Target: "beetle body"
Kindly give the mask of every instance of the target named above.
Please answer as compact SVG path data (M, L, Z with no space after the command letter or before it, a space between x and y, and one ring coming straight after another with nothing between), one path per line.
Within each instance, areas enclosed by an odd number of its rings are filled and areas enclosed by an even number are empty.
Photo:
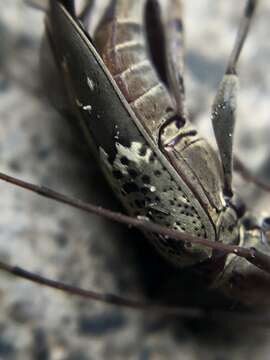
M164 9L158 1L128 1L120 0L111 3L93 34L89 32L83 18L79 22L71 2L51 1L46 22L46 49L51 51L51 56L61 73L61 77L69 102L69 109L80 124L92 150L109 183L129 214L147 218L154 222L200 238L230 244L254 245L263 251L268 252L268 244L262 241L264 234L253 229L246 230L242 224L242 215L231 200L231 152L237 78L231 68L220 86L213 108L213 122L222 163L207 141L201 138L190 122L185 108L183 79L181 6L179 0L170 1ZM148 233L148 237L160 253L178 267L184 267L205 264L205 275L215 279L215 286L234 296L241 297L232 285L239 273L244 274L262 271L234 256L227 256L197 244L177 242L165 236ZM161 39L161 52L156 55L153 40ZM242 283L249 288L250 282ZM158 28L154 32L153 23Z
M53 43L61 44L61 48L57 47L58 60L62 65L66 84L72 97L74 111L78 116L92 147L111 186L130 214L144 216L160 224L202 237L217 241L221 219L226 211L225 202L222 197L222 180L216 156L207 142L198 136L196 131L186 118L182 126L177 126L177 121L182 121L175 111L175 102L169 91L159 78L156 70L152 65L143 30L143 14L144 2L120 2L116 5L113 23L105 22L97 31L96 38L100 40L106 32L112 36L106 36L106 44L103 39L102 59L106 61L107 69L100 62L100 58L84 33L69 17L58 3L52 8L52 14L49 21L49 29L54 35L52 39ZM163 237L151 235L152 241L159 251L178 266L192 265L211 257L211 251L192 245L183 246ZM159 132L165 120L174 120L163 135L163 141L169 143L163 152L158 146ZM229 222L236 223L236 215L231 211ZM93 65L88 55L90 45L93 55ZM69 29L66 34L60 31L60 26ZM175 166L167 158L168 152L173 159ZM76 56L79 52L81 56L79 65ZM169 146L176 138L177 145Z

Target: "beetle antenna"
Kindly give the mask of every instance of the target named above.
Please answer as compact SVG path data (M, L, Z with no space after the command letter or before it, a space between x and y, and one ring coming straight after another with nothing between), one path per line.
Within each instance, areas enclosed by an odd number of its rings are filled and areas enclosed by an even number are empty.
M117 212L112 211L101 207L72 198L45 187L26 182L16 178L0 172L0 179L7 182L42 196L90 213L101 216L110 220L140 229L146 231L163 235L169 238L175 239L176 241L187 242L194 244L201 245L216 250L223 255L234 254L245 259L252 264L260 268L270 274L270 256L263 253L253 248L246 248L235 245L230 245L219 242L215 242L172 229L163 226L152 222L139 217L134 218L130 216Z
M234 46L230 56L226 70L226 74L236 74L236 67L245 41L253 18L254 18L254 14L258 3L258 0L248 0L244 11L244 15L241 22L240 26Z
M204 311L194 308L187 308L163 304L157 304L141 300L135 300L122 297L108 293L101 293L90 290L88 290L65 283L47 278L26 270L17 266L12 266L0 261L0 270L1 270L13 275L39 284L48 287L73 295L79 296L85 299L97 301L107 304L119 306L125 306L125 307L137 310L149 310L160 313L160 311L165 315L176 314L182 317L195 318L202 317Z

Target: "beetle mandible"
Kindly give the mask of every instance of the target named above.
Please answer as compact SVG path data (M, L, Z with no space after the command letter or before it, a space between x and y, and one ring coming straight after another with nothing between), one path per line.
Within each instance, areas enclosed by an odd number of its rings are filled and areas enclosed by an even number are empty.
M175 230L187 236L187 241L181 242L163 233L155 234L150 227L145 226L144 231L158 251L171 262L180 267L199 266L204 269L206 278L219 290L248 304L264 302L263 297L268 291L269 275L264 270L269 271L268 218L256 224L250 222L249 214L244 213L242 204L234 196L232 187L233 137L236 107L237 81L236 65L257 4L255 0L247 1L238 36L213 105L212 121L219 152L219 158L208 143L200 137L190 122L186 108L183 73L181 4L179 0L170 1L164 9L158 1L119 1L111 3L93 34L88 33L88 16L91 5L87 5L80 15L76 14L74 1L50 1L46 21L46 34L43 47L44 51L51 51L51 63L61 74L61 83L69 102L69 109L82 127L90 146L108 181L130 215L148 219L155 223ZM229 245L240 245L244 248L252 247L266 256L259 264L262 270L238 256L236 247L231 255L215 243ZM207 240L213 243L212 247L192 240L189 236ZM160 41L160 53L155 48L157 36ZM249 256L256 258L256 253L253 249Z

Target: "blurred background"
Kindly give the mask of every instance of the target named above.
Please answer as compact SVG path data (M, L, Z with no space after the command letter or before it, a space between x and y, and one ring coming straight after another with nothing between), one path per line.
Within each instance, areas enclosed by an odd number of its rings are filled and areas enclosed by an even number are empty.
M59 293L0 273L0 359L76 360L97 359L211 359L215 360L238 359L269 359L270 324L251 324L241 326L240 321L224 321L220 318L190 320L172 317L167 320L155 314L149 314L86 301ZM102 219L88 215L0 182L0 259L56 279L99 291L119 294L133 298L161 296L162 286L175 273L148 246L139 233ZM65 120L58 115L45 98L39 76L39 50L43 27L44 13L31 8L21 0L0 1L0 171L36 183L41 183L54 189L114 209L120 208L111 194L94 162L80 151ZM245 1L184 0L186 37L186 82L189 111L200 130L214 145L210 119L210 107L232 46ZM239 72L241 84L235 145L235 151L250 169L262 179L269 182L270 167L269 134L270 65L269 28L270 4L265 0L261 0L253 26L241 58ZM270 212L269 195L235 177L235 184L250 207L257 212ZM102 8L108 2L99 0L97 5Z

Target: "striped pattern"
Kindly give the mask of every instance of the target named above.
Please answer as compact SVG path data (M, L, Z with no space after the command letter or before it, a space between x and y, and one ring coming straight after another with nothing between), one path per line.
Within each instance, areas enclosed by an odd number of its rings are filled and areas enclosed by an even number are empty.
M118 0L115 9L113 21L102 25L97 32L102 32L106 26L108 27L106 42L101 51L101 55L104 62L110 71L121 91L137 116L144 125L150 136L156 134L160 126L168 116L168 109L170 109L170 117L175 113L172 110L174 107L172 100L166 87L161 83L157 73L150 60L144 32L144 12L145 0Z

